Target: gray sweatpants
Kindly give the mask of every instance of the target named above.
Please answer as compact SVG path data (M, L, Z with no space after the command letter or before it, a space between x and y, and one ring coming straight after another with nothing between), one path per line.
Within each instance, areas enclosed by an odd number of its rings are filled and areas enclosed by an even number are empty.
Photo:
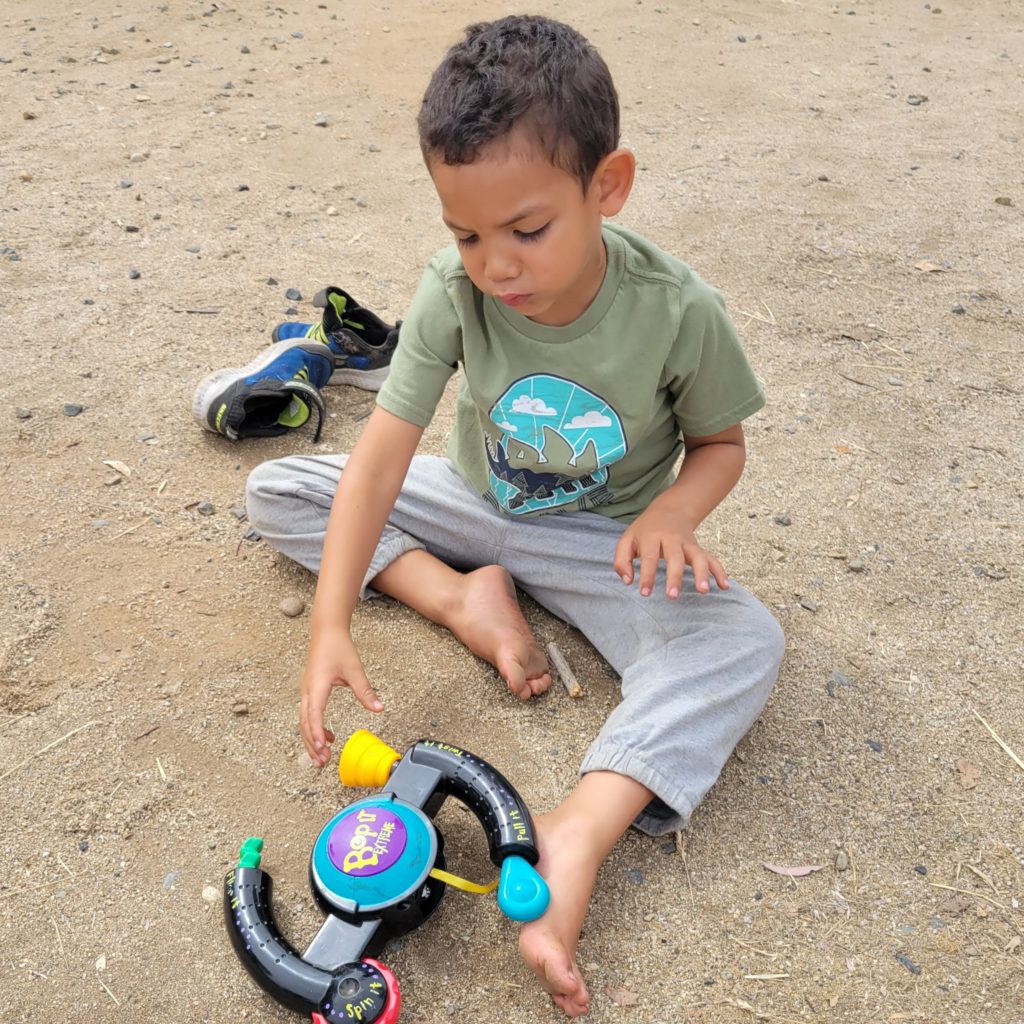
M717 778L732 749L759 716L777 676L784 644L781 628L767 610L737 583L702 596L695 593L689 571L678 602L665 598L663 567L651 597L642 598L636 585L625 587L613 568L614 551L625 526L600 514L571 512L519 519L501 513L473 491L446 458L416 455L371 562L363 587L404 552L420 547L460 570L498 563L507 569L520 589L557 616L580 630L621 677L622 701L610 715L584 758L580 771L610 770L634 778L657 795L634 824L651 836L680 828ZM246 504L252 526L275 548L312 571L318 573L328 517L346 457L295 456L261 464L249 475Z

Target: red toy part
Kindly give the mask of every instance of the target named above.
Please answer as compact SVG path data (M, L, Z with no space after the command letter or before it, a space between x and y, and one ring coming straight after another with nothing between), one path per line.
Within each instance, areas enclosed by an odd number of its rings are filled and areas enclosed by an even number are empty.
M381 1013L373 1024L397 1024L401 1006L401 992L395 975L385 964L370 958L363 958L363 962L372 966L382 973L387 984L388 994L385 1004Z

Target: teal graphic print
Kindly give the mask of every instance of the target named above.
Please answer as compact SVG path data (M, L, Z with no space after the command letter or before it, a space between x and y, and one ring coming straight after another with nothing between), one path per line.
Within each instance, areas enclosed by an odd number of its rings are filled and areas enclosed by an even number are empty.
M628 449L620 417L604 399L574 382L557 376L541 374L522 378L511 385L489 410L491 425L485 437L489 468L490 497L500 509L512 514L534 513L571 505L581 510L610 502L607 467L623 457Z

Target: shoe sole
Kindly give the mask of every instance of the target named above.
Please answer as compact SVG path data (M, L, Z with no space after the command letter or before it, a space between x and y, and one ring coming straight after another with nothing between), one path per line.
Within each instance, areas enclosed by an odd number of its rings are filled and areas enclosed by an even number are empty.
M208 421L208 415L213 402L223 393L227 386L268 366L291 348L308 344L308 339L292 339L277 344L267 349L251 362L241 367L230 367L215 371L203 379L198 385L192 401L192 415L204 429L222 436Z

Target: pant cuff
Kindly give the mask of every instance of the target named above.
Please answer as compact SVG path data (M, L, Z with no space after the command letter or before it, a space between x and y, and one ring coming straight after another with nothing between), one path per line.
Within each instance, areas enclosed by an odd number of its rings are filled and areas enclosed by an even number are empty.
M656 837L675 832L684 827L692 814L694 806L684 789L666 778L639 758L634 751L620 748L610 744L597 744L590 749L584 759L580 769L580 776L592 771L611 771L636 780L654 793L654 798L634 819L633 826L648 835Z
M380 596L380 593L369 586L370 581L402 555L410 551L418 549L425 549L425 545L418 540L406 534L398 533L387 540L378 544L363 580L359 595L360 599L369 599Z

